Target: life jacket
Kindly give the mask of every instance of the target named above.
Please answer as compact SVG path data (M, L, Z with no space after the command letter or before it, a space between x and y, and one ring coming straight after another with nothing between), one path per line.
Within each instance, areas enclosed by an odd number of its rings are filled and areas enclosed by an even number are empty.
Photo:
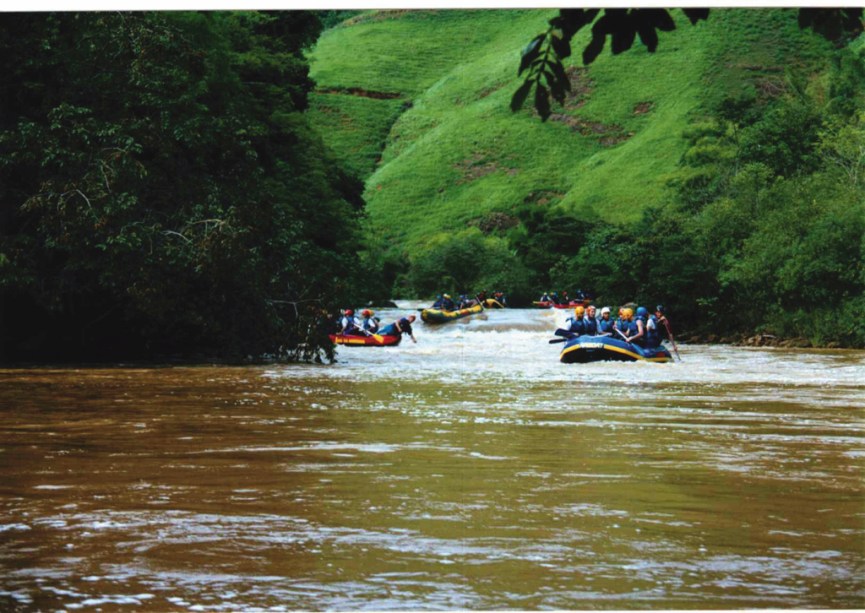
M597 327L598 333L604 334L605 333L614 333L613 327L614 321L611 319L604 319L602 318L597 320Z
M364 318L362 322L362 329L371 332L375 332L378 328L378 324L372 316Z
M650 348L654 348L659 346L661 342L661 337L658 320L655 315L650 315L644 326L645 331L644 335L645 339L645 347Z
M351 334L358 330L358 324L357 320L353 317L343 316L340 322L340 329L343 334Z
M629 327L628 336L633 337L639 333L639 329L638 320L643 322L643 328L644 332L643 335L636 339L629 342L631 342L641 347L645 346L645 329L646 331L645 323L645 319L636 316L629 322Z
M587 333L586 330L585 322L583 318L569 318L570 323L568 331L576 335L582 335Z
M595 336L598 332L598 322L595 318L591 318L587 316L584 316L583 319L585 334Z

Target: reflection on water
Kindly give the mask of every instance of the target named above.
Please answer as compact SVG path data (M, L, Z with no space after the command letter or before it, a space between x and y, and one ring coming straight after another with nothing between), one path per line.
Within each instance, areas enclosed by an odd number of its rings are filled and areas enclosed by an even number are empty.
M680 346L682 363L560 365L559 346L546 343L566 314L552 311L494 311L441 326L417 325L418 343L389 348L341 348L336 366L297 366L0 370L0 606L3 610L502 609L744 608L748 607L857 608L865 606L865 434L865 353Z

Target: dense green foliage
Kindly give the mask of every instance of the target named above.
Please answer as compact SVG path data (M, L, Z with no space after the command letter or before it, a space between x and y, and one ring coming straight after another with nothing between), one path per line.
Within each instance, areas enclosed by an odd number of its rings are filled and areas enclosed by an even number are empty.
M572 55L571 41L579 31L591 25L591 38L582 51L581 56L583 65L591 64L605 48L608 37L612 54L616 55L631 49L637 39L650 52L655 52L659 42L659 32L669 32L676 29L676 23L669 10L660 8L619 8L593 9L572 8L560 10L558 15L550 20L548 29L531 40L522 52L519 68L519 74L527 73L524 80L511 99L511 110L519 110L530 96L533 101L533 106L544 121L551 113L550 98L564 105L566 94L572 90L563 61ZM801 27L811 28L833 42L843 45L863 33L863 8L805 8L798 9L798 22ZM709 18L710 9L682 8L692 25Z
M520 48L554 12L548 11L487 11L375 12L356 16L323 34L310 58L319 90L311 98L311 116L330 142L386 143L379 156L355 146L337 151L366 178L366 257L370 268L379 267L396 295L428 297L441 290L504 289L524 303L546 289L593 289L601 302L614 305L630 301L668 303L680 330L725 337L756 331L809 338L813 343L865 346L862 324L865 196L861 177L865 139L862 130L865 84L861 38L840 50L812 31L801 29L795 10L715 10L707 21L668 32L654 54L637 47L617 56L599 54L590 67L565 66L572 92L544 124L531 112L510 113L510 97L520 81L516 74ZM592 33L583 30L571 43L581 48L591 43ZM409 45L424 51L409 59L399 52ZM387 92L397 97L375 98L368 94ZM363 91L363 104L353 103Z
M710 20L668 32L654 54L638 47L618 55L598 54L591 66L561 65L570 90L542 124L533 110L510 111L521 47L555 11L342 11L0 14L0 360L208 355L230 358L270 353L306 359L331 350L318 319L322 312L372 297L430 297L436 293L505 290L518 305L549 289L592 289L604 304L666 302L681 329L720 336L758 331L809 338L814 343L865 347L861 314L865 306L865 44L860 38L841 50L799 25L795 10L714 10ZM595 36L585 28L569 44L591 46Z
M311 74L318 86L310 98L310 116L328 144L365 178L370 223L385 243L403 251L399 257L413 253L438 232L460 230L495 213L513 216L516 208L527 202L566 209L584 217L623 222L639 220L643 209L672 199L664 177L675 171L687 145L680 135L701 105L722 100L739 87L776 83L786 64L808 70L826 62L832 47L817 35L799 30L794 11L716 11L708 22L671 31L654 55L637 48L617 56L601 55L588 69L570 67L574 95L543 124L529 110L514 115L509 109L510 95L519 81L514 63L526 34L535 32L555 12L535 11L425 11L372 14L354 18L323 34L311 55ZM385 144L380 152L347 143ZM373 94L393 94L400 98L373 98Z
M312 84L303 50L314 42L321 28L317 15L306 12L254 13L122 13L0 14L0 106L0 335L3 359L147 357L192 354L233 358L290 348L294 357L310 357L329 345L315 325L319 310L351 296L356 257L361 184L339 168L303 114Z
M756 331L787 337L804 337L818 345L865 346L865 326L860 322L865 303L865 192L861 175L865 167L865 67L861 51L842 51L838 64L820 81L800 89L792 79L783 94L774 98L725 100L712 119L690 128L685 135L690 146L683 157L680 171L669 179L679 197L669 206L647 209L639 222L630 226L580 221L572 216L524 211L522 228L513 234L512 241L537 272L551 270L543 279L555 287L591 287L612 305L634 298L641 303L666 302L688 330L725 336ZM565 228L574 241L568 249L550 228Z

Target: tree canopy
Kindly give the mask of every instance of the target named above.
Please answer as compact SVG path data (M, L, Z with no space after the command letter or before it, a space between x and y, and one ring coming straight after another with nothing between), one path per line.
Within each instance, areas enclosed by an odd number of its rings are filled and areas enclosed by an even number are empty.
M0 15L0 105L0 296L2 348L6 359L180 355L239 357L290 348L294 357L310 357L330 345L314 325L323 310L352 294L350 280L357 249L361 183L340 169L302 115L312 85L303 51L318 37L321 26L314 12L288 11L207 13L25 13Z

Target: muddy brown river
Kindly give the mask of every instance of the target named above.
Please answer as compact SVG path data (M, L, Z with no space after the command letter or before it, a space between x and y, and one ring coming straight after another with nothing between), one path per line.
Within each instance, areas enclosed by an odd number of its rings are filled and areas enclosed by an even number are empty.
M560 364L551 333L565 318L562 312L504 309L436 327L416 325L417 342L390 348L342 348L335 366L306 365L4 369L0 379L0 611L239 611L260 610L865 608L865 352L679 345L682 361L669 364L633 363ZM381 311L385 321L418 305L402 302L403 311Z

